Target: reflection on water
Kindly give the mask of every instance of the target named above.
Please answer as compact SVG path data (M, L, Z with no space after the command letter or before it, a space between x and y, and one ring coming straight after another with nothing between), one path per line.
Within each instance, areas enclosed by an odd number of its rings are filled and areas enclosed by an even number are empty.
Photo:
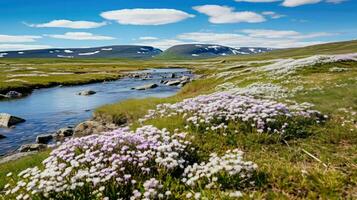
M25 98L21 99L0 102L0 113L6 113L26 119L26 123L18 124L14 129L8 129L0 128L0 134L5 135L6 138L0 140L0 155L8 153L15 150L21 145L27 143L33 143L37 135L45 133L51 133L63 127L72 126L91 117L93 109L102 105L116 102L132 98L159 97L166 97L174 94L180 89L177 87L172 87L159 84L163 76L167 76L172 73L187 75L190 73L185 69L179 69L164 69L146 70L141 72L152 73L152 79L148 80L134 79L127 78L110 82L90 84L79 86L63 87L59 87L35 90L31 95ZM161 85L153 89L143 91L131 90L131 88L147 84L154 83ZM84 90L93 90L97 92L94 96L80 96L75 94Z

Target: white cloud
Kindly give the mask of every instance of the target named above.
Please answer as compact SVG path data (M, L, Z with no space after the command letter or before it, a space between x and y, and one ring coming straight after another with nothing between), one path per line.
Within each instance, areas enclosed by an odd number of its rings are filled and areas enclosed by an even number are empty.
M37 40L35 39L39 39L43 37L39 36L23 35L0 35L0 43L16 43L29 42L33 42Z
M308 4L315 4L320 2L323 0L283 0L285 1L281 4L286 7L295 7Z
M255 23L264 22L265 20L264 16L254 12L246 11L235 12L233 7L222 6L216 5L205 5L201 6L196 6L192 8L194 9L201 13L205 14L209 16L209 21L212 23L216 24L233 23L242 23L240 22Z
M107 24L106 22L100 22L82 21L75 21L60 19L62 20L54 20L47 23L39 24L25 24L31 27L42 28L62 28L81 29L85 29L96 28L101 27Z
M139 37L139 40L157 40L160 38L148 36L142 36L144 37Z
M85 32L67 32L67 33L60 35L59 34L45 35L46 36L53 38L59 39L76 40L111 40L115 39L114 37L98 35L95 35L91 33Z
M47 45L34 45L30 44L32 45L26 44L0 44L0 51L6 51L23 50L38 49L42 49L51 48L51 46Z
M194 17L195 16L182 11L174 9L144 9L138 8L136 9L126 9L109 11L101 13L102 17L109 20L116 20L119 24L134 25L161 25L173 23L178 22L184 20L188 18Z
M287 16L285 15L279 14L275 12L271 11L264 11L266 12L262 12L262 14L268 16L273 19L277 19Z
M212 33L200 32L186 33L176 36L180 41L184 41L187 43L197 43L218 44L227 46L238 47L242 47L246 46L251 47L262 47L283 48L298 47L317 44L322 43L321 41L303 41L306 39L317 38L323 36L332 35L327 33L319 33L303 34L295 31L287 30L283 31L279 30L261 30L243 30L242 34L232 33Z
M267 3L281 1L279 0L234 0L237 2L244 2L259 3Z
M188 43L186 42L175 39L161 39L163 40L158 39L160 40L148 41L143 41L136 44L136 45L140 45L151 46L159 48L162 50L165 50L173 46Z

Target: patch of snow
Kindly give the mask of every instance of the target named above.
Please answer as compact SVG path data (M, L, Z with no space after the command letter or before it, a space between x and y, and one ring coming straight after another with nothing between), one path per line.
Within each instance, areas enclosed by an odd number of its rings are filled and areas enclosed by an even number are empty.
M192 54L192 56L196 57L200 56L197 54Z
M61 55L57 55L58 58L73 58L73 56L67 56Z
M140 48L141 51L149 51L149 49L145 48Z
M49 53L53 54L55 52L53 51L49 51Z
M70 50L69 50L64 50L64 53L68 53L69 54L74 52Z
M25 53L23 52L18 52L19 55L20 53L20 55Z
M112 51L114 49L110 48L103 48L100 50L105 51Z
M7 53L0 53L0 58L2 58L6 56L7 55L9 54Z
M228 55L225 53L220 54L223 56L224 56Z
M96 51L92 52L80 53L77 55L82 56L87 56L94 55L100 53L100 51Z

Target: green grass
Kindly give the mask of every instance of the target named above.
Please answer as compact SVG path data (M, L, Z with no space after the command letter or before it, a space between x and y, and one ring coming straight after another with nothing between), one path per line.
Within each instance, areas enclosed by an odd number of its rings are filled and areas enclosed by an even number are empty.
M23 170L28 169L26 168L32 167L39 166L42 161L46 158L48 157L49 153L48 151L43 151L45 152L42 152L27 156L20 159L2 164L0 164L0 191L1 191L3 187L7 184L6 175L11 172L13 174L17 174Z

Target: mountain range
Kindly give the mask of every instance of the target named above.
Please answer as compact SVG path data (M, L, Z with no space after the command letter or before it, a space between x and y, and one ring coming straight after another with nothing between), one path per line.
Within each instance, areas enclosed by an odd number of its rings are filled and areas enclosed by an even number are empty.
M161 57L190 58L205 58L234 55L244 55L268 52L274 49L269 48L253 47L246 47L234 48L220 45L204 44L186 44L182 45L176 45L164 51L150 46L126 45L120 45L99 47L87 48L61 48L43 49L33 50L11 51L0 52L0 58L132 58L138 58L142 59L156 57Z

